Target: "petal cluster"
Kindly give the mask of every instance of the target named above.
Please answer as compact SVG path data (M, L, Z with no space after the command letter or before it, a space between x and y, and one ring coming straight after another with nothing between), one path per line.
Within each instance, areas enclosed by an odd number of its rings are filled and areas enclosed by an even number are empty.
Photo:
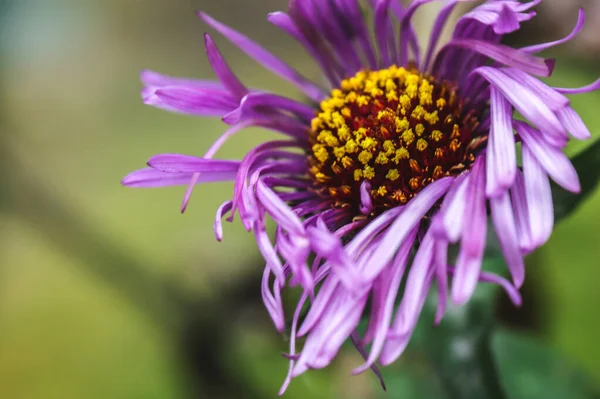
M371 13L363 13L357 0L289 0L289 12L274 12L267 20L298 41L321 69L328 87L319 86L251 39L203 13L198 13L204 21L259 64L295 86L313 102L321 102L344 79L361 71L409 65L442 81L455 82L459 97L467 99L481 111L477 137L485 142L471 168L458 175L435 180L402 206L394 207L372 218L367 216L373 207L368 180L362 182L360 211L337 206L331 201L316 194L308 172L307 154L310 123L318 107L259 90L247 88L227 65L209 34L205 36L206 52L219 82L171 78L147 71L142 74L144 102L165 110L201 116L220 117L229 127L201 157L167 153L150 158L147 168L129 174L122 183L134 187L187 186L184 209L196 184L217 181L233 181L233 195L217 211L214 227L216 238L222 240L222 219L231 221L237 213L246 229L253 233L266 263L261 286L265 306L279 332L285 330L291 318L289 358L290 368L282 393L291 379L309 369L327 367L349 337L366 359L355 373L396 361L408 343L428 293L432 288L438 291L437 324L442 320L449 298L458 305L467 302L481 281L501 284L516 305L520 304L519 288L525 279L523 256L546 242L554 229L550 179L571 192L579 192L578 174L562 151L570 138L581 140L591 135L566 96L599 89L600 81L578 89L553 88L538 78L551 75L555 63L536 54L573 38L583 28L584 14L581 10L573 32L564 39L523 48L511 48L500 43L504 35L513 32L536 14L531 9L542 0L525 3L512 0L488 0L460 17L448 42L439 46L442 31L456 5L470 0L447 0L440 10L424 51L420 50L411 18L418 9L436 0L415 0L407 8L395 0L370 0ZM218 160L213 158L227 140L251 125L281 133L281 139L263 143L249 150L242 160ZM487 239L491 233L498 238L512 281L481 270ZM284 287L300 287L302 294L291 317L285 316L282 298ZM372 39L365 14L374 19L375 31ZM274 237L267 232L267 219L276 222ZM368 317L367 331L357 331L363 317ZM521 143L521 164L517 164L517 143ZM449 247L457 248L456 260L449 257ZM301 350L297 346L298 338L305 337ZM515 118L515 110L525 118Z

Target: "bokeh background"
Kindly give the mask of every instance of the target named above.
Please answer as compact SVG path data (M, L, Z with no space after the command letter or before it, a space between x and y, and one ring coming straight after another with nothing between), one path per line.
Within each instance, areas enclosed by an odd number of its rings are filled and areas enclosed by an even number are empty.
M318 80L318 71L298 45L265 22L266 13L286 8L285 0L0 0L0 399L155 398L274 398L288 367L280 353L286 350L286 338L277 335L261 305L259 283L263 264L251 238L238 223L226 224L224 242L217 244L212 235L213 210L232 192L228 184L198 187L185 215L178 214L183 189L133 190L119 186L120 177L141 166L151 154L166 152L200 154L224 129L219 121L168 114L140 103L138 73L146 67L169 75L208 78L213 76L204 55L202 35L207 28L193 13L199 8L246 33ZM536 335L600 382L599 306L600 194L596 193L568 220L560 224L549 243L528 258L528 279L524 288L526 305L519 310L501 301L498 320ZM539 18L509 40L518 44L559 37L574 26L577 6L586 5L590 22L580 37L557 51L560 59L552 82L560 86L581 86L600 76L600 1L547 0L538 10ZM292 382L287 398L384 398L371 374L349 378L349 372L361 359L349 347L329 369L310 372ZM216 42L246 84L298 96L288 85L272 77L217 35ZM600 92L576 96L572 102L597 138L600 133ZM223 157L236 157L268 134L251 129L223 150ZM418 16L420 29L426 31L435 6ZM568 147L572 155L584 148L585 143ZM409 358L400 363L414 369Z

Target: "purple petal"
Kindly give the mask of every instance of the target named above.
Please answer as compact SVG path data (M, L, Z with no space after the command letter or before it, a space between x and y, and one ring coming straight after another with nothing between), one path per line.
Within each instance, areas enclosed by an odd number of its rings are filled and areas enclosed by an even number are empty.
M224 116L223 121L228 124L232 125L236 124L242 120L250 119L244 114L254 115L249 111L258 109L263 114L268 117L268 111L283 111L288 112L306 121L310 121L315 115L315 109L304 104L288 98L274 94L255 92L246 95L241 101L239 107L227 115Z
M514 215L510 197L507 191L498 197L490 199L492 218L497 236L500 242L502 251L508 267L511 273L514 284L518 289L522 286L525 276L525 266L519 245Z
M327 308L332 301L334 301L334 295L339 286L340 280L334 274L324 282L315 300L309 310L298 332L298 336L301 337L305 335L312 330L327 310Z
M187 185L191 181L193 173L171 173L165 172L151 168L146 168L131 173L124 178L121 183L126 186L140 188L150 188L171 186L178 185ZM229 181L234 180L236 176L236 172L215 172L204 174L197 179L196 183L201 183L223 181Z
M438 305L436 311L434 322L434 325L439 325L445 313L447 304L448 290L448 276L447 269L448 247L449 243L443 239L437 239L434 248L434 260L435 272L438 289Z
M550 142L558 146L563 146L567 139L566 133L560 122L549 108L532 92L496 68L488 67L480 67L473 72L483 77L499 90L506 99L524 116L539 127L546 134L545 138Z
M388 15L390 0L377 0L375 8L374 27L376 39L379 46L379 51L383 66L391 65L388 45L393 49L396 45L395 40L393 36L388 36L389 23L390 21Z
M290 343L289 345L290 349L289 353L290 359L290 363L288 373L280 390L278 394L279 396L283 395L290 383L292 378L292 374L295 364L295 362L300 355L296 355L296 347L295 349L296 342L297 330L300 316L305 303L308 298L308 293L303 293L297 305L292 319L292 323L290 331Z
M547 49L567 42L573 39L582 29L584 25L585 21L585 13L583 8L579 8L578 19L573 31L563 38L555 41L529 46L522 48L521 50L531 53L535 53L543 51Z
M547 106L554 112L563 126L574 138L582 140L591 137L591 134L579 116L570 106L570 100L556 90L524 72L517 69L511 68L505 72L520 83L526 86L542 99Z
M436 221L433 225L434 231L446 238L449 242L454 243L458 241L462 232L463 222L465 218L464 215L466 207L466 195L469 184L469 174L463 174L456 179L444 200Z
M432 31L430 35L429 42L427 50L423 67L423 70L428 70L432 58L442 32L451 13L458 3L465 1L476 1L474 0L448 0L446 4L442 8L439 12L433 26Z
M354 370L353 373L357 374L362 372L375 363L383 349L394 311L394 307L400 287L409 256L417 233L417 228L411 232L410 237L403 243L390 266L388 274L380 276L385 278L385 282L384 287L380 287L382 299L378 313L369 315L371 319L378 317L374 320L373 331L373 342L369 356L364 365Z
M340 79L337 72L340 68L336 61L334 61L331 55L324 49L322 44L309 40L298 28L292 18L287 14L283 12L275 12L268 15L267 20L281 29L300 43L301 43L312 58L316 60L327 77L330 83L333 87L337 87L339 85Z
M259 181L256 186L256 194L261 204L279 226L296 235L304 235L304 228L301 222L288 205L279 198L275 192L271 190L268 186L261 181Z
M491 87L490 102L491 124L488 142L486 196L491 197L496 196L501 194L511 187L514 181L517 169L515 142L512 123L512 110L508 102L495 87Z
M142 92L142 99L145 104L173 112L198 116L211 116L220 117L230 112L237 107L238 103L229 93L224 90L220 90L187 86L164 86L160 87L146 87Z
M361 366L352 371L354 375L362 372L373 365L381 353L385 344L387 334L389 329L393 314L394 306L404 273L412 245L412 241L405 243L401 248L395 258L390 267L389 273L385 276L386 280L384 286L380 288L381 293L374 293L374 295L381 294L382 300L377 315L370 314L370 322L376 315L378 318L374 324L373 341L369 355L365 363ZM413 239L416 234L416 230L413 235Z
M224 85L219 82L211 80L198 80L166 76L150 70L143 70L140 74L140 79L145 86L151 86L158 88L168 86L184 86L208 90L221 91L225 91Z
M310 239L311 246L315 254L327 260L332 266L334 272L346 286L349 291L359 285L359 277L353 265L344 249L341 239L336 235L331 233L323 221L319 219L316 226L312 226L307 229Z
M309 368L322 368L328 365L335 356L341 346L353 332L358 324L366 303L367 295L360 297L355 297L341 290L333 296L334 300L328 303L328 307L316 326L308 336L301 355L298 360L294 370L291 376L297 376L305 371Z
M480 282L485 282L499 285L504 289L509 296L512 302L517 306L521 306L522 302L521 296L519 292L510 282L503 278L493 273L487 272L481 272L479 279ZM451 267L447 267L450 274L455 274L456 272L455 268Z
M600 90L600 79L598 79L590 84L579 88L553 88L558 92L564 94L581 94L598 90Z
M488 42L483 40L467 39L453 39L444 46L440 53L452 47L460 47L478 53L507 66L511 66L532 74L546 77L551 75L554 66L553 62L532 55L526 52L507 46Z
M255 42L238 32L214 19L203 12L197 14L209 25L215 29L244 52L267 69L293 83L314 101L321 101L325 96L323 90L316 86L290 66Z
M585 140L591 138L591 134L589 130L577 112L573 108L569 107L566 107L557 112L557 116L559 120L568 132L576 139L581 140Z
M276 281L275 279L273 292L271 292L269 285L272 270L268 267L266 267L263 274L261 290L263 301L268 312L278 331L283 332L285 329L285 320L283 306L280 291L280 286L277 279Z
M366 269L376 268L389 262L394 254L415 226L420 222L423 217L431 208L447 191L455 178L447 177L435 181L426 187L420 192L406 205L404 210L389 227L383 238L379 249L366 263Z
M282 284L285 280L285 276L283 270L283 266L280 259L269 238L264 226L255 226L254 231L257 245L270 270L272 271L278 281Z
M374 208L372 202L371 196L370 194L371 186L368 180L364 180L361 184L360 189L360 194L361 202L360 209L361 213L367 215L371 213Z
M518 171L514 184L511 190L511 197L513 205L518 241L521 249L523 252L528 253L534 249L529 220L529 214L525 190L524 180L521 172Z
M350 339L352 343L363 358L363 359L367 360L367 354L364 347L360 342L360 337L356 331L351 334ZM370 367L374 373L377 377L383 390L386 391L387 389L383 377L380 372L378 367L374 363ZM355 370L352 374L356 374L361 373Z
M522 139L524 144L546 172L557 183L567 190L576 193L580 192L580 185L577 172L566 155L560 149L550 145L543 140L540 132L527 124L519 121L516 125L518 132Z
M461 245L456 264L456 275L453 280L452 289L452 300L457 304L464 304L472 295L476 287L479 278L486 240L487 217L486 212L485 189L485 160L480 157L475 163L470 176L467 197L467 204L469 204L469 217L465 220L465 224L462 232Z
M220 136L209 148L205 153L203 158L211 159L216 153L227 140L235 134L249 126L252 122L248 123L241 123L235 126L231 127ZM197 181L201 175L198 173L194 173L190 182L189 183L183 198L180 210L183 214L187 208L190 199Z
M415 0L410 5L402 16L400 26L400 65L405 65L408 61L408 45L410 43L414 53L414 61L418 68L420 59L419 48L418 43L414 40L415 34L411 25L411 21L414 13L422 6L435 0ZM393 5L398 6L399 2L394 2Z
M229 200L220 205L216 212L215 219L213 226L213 230L217 241L221 242L223 237L222 220L224 215L228 213L232 208L232 202L233 201Z
M235 172L239 169L240 161L220 160L214 160L179 154L159 154L150 158L147 165L160 171L173 173L216 172Z
M516 14L506 4L499 10L497 20L494 26L494 32L501 35L510 33L515 31L520 28L520 24Z
M434 255L435 239L432 230L429 230L420 244L418 251L412 264L407 278L405 290L399 310L393 325L392 326L393 334L401 336L410 333L416 324L420 313L420 305L429 292L429 284L427 284L427 278L430 273Z
M208 33L205 33L205 46L208 59L215 73L226 89L236 98L240 99L248 93L248 89L244 86L230 68L222 56L214 42Z
M547 241L551 234L553 229L554 220L553 205L550 184L548 177L527 145L523 145L522 150L525 190L528 208L529 221L532 238L532 243L534 247L538 247Z

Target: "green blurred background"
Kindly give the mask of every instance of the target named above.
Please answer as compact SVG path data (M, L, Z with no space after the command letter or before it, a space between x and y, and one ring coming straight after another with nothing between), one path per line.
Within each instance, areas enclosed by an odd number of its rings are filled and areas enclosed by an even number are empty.
M259 283L263 265L250 235L237 223L225 225L225 241L217 245L211 232L215 208L232 193L229 185L216 184L198 188L184 217L178 213L183 189L133 190L119 186L120 177L142 166L151 154L166 152L200 154L224 129L219 121L168 114L140 103L138 73L146 67L175 76L213 78L204 54L202 34L207 28L193 14L199 8L248 34L317 80L319 72L297 45L266 22L266 13L286 8L285 0L14 0L0 0L0 141L0 383L0 399L87 398L274 398L287 370L287 361L278 354L286 350L286 338L277 335L262 307ZM598 193L557 229L548 244L528 258L528 279L524 288L526 304L521 310L501 302L498 319L537 335L600 381L598 262L599 258L600 197ZM350 377L348 372L362 360L348 347L329 369L310 372L293 381L286 398L396 398L398 393L382 395L372 374ZM598 51L576 44L563 47L553 83L566 86L584 85L600 76ZM246 84L298 96L287 84L278 81L215 34L216 40L232 66ZM574 97L573 102L595 136L600 128L600 92ZM543 22L530 25L513 42L530 42L547 34L556 39L560 24L574 25L575 13L549 25ZM236 157L268 134L251 129L223 150L222 157ZM432 16L431 12L419 16L423 31ZM586 32L600 32L597 24L588 25ZM568 148L574 155L586 143ZM401 363L412 368L410 356Z

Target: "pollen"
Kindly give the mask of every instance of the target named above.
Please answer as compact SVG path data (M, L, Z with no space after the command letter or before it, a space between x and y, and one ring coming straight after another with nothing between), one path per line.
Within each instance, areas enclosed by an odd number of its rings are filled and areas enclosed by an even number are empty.
M334 206L359 208L361 204L361 184L367 179L373 188L370 193L373 204L372 216L395 206L405 204L424 187L432 182L445 176L455 175L472 165L478 141L475 133L479 124L476 116L480 111L460 99L458 87L449 82L440 82L431 76L420 73L415 69L392 66L378 71L363 70L340 83L340 87L331 91L330 96L321 102L310 124L308 155L309 161L309 173L313 181L314 191L323 197L331 199Z
M410 157L410 153L409 152L406 148L402 147L398 149L395 154L394 160L397 164L400 160L404 160L409 158Z
M394 181L398 179L400 176L400 175L397 169L390 169L386 175L386 178L390 180L390 181Z

